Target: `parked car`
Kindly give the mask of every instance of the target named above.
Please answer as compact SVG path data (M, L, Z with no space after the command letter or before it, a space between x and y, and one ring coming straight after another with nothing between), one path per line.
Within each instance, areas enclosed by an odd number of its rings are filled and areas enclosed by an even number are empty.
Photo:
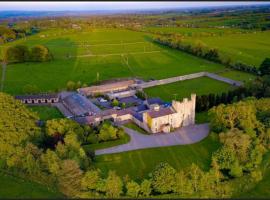
M101 98L98 100L102 103L108 102L107 101L107 100L103 98Z
M116 110L121 110L121 107L117 106L116 106L112 108Z

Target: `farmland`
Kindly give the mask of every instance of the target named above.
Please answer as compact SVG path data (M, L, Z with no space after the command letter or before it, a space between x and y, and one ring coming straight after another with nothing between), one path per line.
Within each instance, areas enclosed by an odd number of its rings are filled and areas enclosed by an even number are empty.
M97 81L97 72L99 75L99 80L105 80L114 78L129 77L137 76L146 80L153 78L158 79L187 74L202 71L217 72L223 70L224 66L201 59L182 52L154 44L149 41L149 35L143 33L126 30L112 29L100 29L89 31L80 32L68 31L64 32L56 29L47 31L41 33L30 37L25 40L21 39L5 45L18 44L26 44L30 46L37 44L44 44L49 48L54 57L54 61L43 63L31 63L9 64L7 70L4 85L4 91L13 94L23 94L25 85L29 84L34 85L42 92L59 90L65 88L67 81L80 81L83 83L92 84ZM3 51L5 46L1 46Z
M253 65L258 67L265 58L270 56L270 31L263 31L265 32L257 31L250 31L241 29L223 28L181 28L167 27L157 28L151 27L146 29L147 30L162 33L179 33L184 36L185 40L190 43L197 43L199 42L209 47L218 49L222 57L226 58L230 57L233 62L241 62L249 65Z

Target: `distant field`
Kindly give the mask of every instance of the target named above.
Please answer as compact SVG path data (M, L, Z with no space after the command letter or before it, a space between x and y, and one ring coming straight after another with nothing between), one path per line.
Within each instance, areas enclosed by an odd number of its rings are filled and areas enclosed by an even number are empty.
M240 61L250 65L259 66L266 57L270 57L270 31L263 31L265 32L257 31L250 31L242 29L226 28L189 28L167 27L149 27L144 30L148 30L156 32L171 33L179 33L185 36L185 40L189 42L194 43L201 42L207 46L219 49L221 54L225 57L229 57L235 62Z
M145 149L126 152L114 154L103 155L97 156L94 163L95 167L99 168L106 174L110 170L115 170L119 176L124 176L127 174L132 178L138 180L142 178L147 177L149 173L153 170L155 166L161 162L167 162L177 169L182 169L189 166L193 163L197 164L205 170L209 169L210 164L211 160L210 160L212 152L216 150L220 146L216 138L211 135L205 139L198 143L190 145L183 145L167 147Z
M169 84L163 85L158 86L144 89L144 90L148 96L153 97L159 97L166 101L170 101L176 97L179 100L183 100L181 99L185 97L190 98L191 93L195 93L198 95L213 93L215 94L219 94L223 92L226 92L235 88L235 87L226 83L222 82L206 77L202 77L198 78L189 80L181 81Z
M30 109L38 114L41 120L48 120L56 118L63 118L63 116L61 112L55 107L43 106L29 106Z
M196 42L200 41L210 47L216 48L220 50L220 53L226 57L230 57L234 62L240 61L247 64L253 65L258 67L261 63L266 57L270 57L270 31L261 32L259 31L251 33L243 34L225 34L221 37L217 36L213 37L201 37L195 40L187 39L191 42Z
M4 199L19 198L17 199L26 198L34 198L38 199L47 198L60 198L64 196L59 193L54 191L48 190L45 186L18 178L4 174L0 171L0 199Z
M44 44L50 49L54 56L55 60L45 63L31 63L13 64L9 65L6 74L6 78L4 84L4 91L13 94L23 94L23 87L27 84L35 85L43 92L52 91L65 88L67 81L72 80L90 84L95 82L98 72L100 80L115 78L137 76L146 79L154 78L157 79L192 73L202 71L216 72L224 69L224 66L207 61L176 50L174 50L151 43L147 34L133 31L117 29L98 29L100 30L85 32L75 32L59 30L54 30L46 31L30 37L26 40L20 40L10 43L5 44L0 49L13 44L25 43L30 46L37 44Z
M202 35L209 36L214 35L218 35L220 36L224 34L240 33L244 33L249 32L251 31L241 29L225 28L194 28L176 27L148 27L144 29L147 31L157 32L168 33L179 33L184 35L185 36L193 36L191 37Z

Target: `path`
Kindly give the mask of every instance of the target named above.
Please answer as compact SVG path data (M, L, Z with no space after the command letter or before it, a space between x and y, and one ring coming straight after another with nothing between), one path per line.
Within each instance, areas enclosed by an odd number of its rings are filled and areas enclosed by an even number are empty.
M132 129L127 128L123 127L128 135L129 135L131 139L129 143L109 148L97 150L95 152L96 155L108 154L129 151L139 149L151 148L156 147L161 147L178 145L182 145L195 143L203 139L208 136L209 130L209 125L207 124L197 124L199 125L195 125L184 127L183 127L171 133L164 134L164 133L148 135L145 135L136 131Z
M122 56L123 54L126 55L130 55L143 54L158 53L162 52L166 52L166 50L161 50L163 51L155 50L157 51L153 51L139 52L131 52L117 53L101 54L89 54L83 55L71 56L68 58L81 57L91 57L106 56Z
M4 88L4 84L6 69L6 63L4 62L1 63L2 67L2 73L1 82L1 86L0 91L2 92Z
M179 76L163 79L146 82L135 85L133 85L139 88L147 88L156 86L161 85L168 84L180 81L188 80L191 79L195 79L201 77L206 77L210 78L227 83L228 84L236 86L240 86L243 85L243 82L234 80L229 78L223 77L213 73L205 72L197 72L199 73L195 73L186 75Z

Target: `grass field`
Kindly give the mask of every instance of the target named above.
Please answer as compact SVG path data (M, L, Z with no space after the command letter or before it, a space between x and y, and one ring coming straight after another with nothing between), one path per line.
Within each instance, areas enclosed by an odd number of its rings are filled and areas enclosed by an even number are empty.
M111 141L101 142L103 143L92 144L84 145L83 147L86 151L91 150L95 150L100 149L107 148L123 144L128 143L130 140L130 136L127 134L125 134L123 138Z
M29 108L33 111L37 113L40 118L40 120L44 120L44 121L56 118L63 118L63 116L61 112L55 107L43 106L29 106Z
M221 36L225 34L229 34L244 33L249 32L251 31L241 29L225 28L194 28L176 27L148 27L144 29L147 31L157 32L166 33L179 33L185 36L190 36L194 37L203 35L210 36L216 35Z
M139 127L139 126L132 122L130 122L124 125L124 126L128 128L132 129L140 133L148 135L150 134L143 129Z
M48 190L46 187L36 183L28 181L22 179L7 175L1 172L0 173L0 199L12 199L16 198L20 199L24 198L34 198L38 199L51 198L63 198L63 195L55 191Z
M221 37L218 36L214 37L201 37L196 40L188 39L192 42L196 42L200 41L210 47L219 49L221 55L223 55L226 57L230 57L234 62L239 61L250 65L259 66L266 57L270 57L270 31L261 32L259 31L251 33L243 34L232 34L226 35L226 34Z
M224 66L207 61L179 51L157 45L150 42L148 34L144 33L118 29L98 29L98 30L86 32L77 32L54 30L46 31L30 37L25 40L21 39L11 43L7 43L0 48L3 50L6 46L21 43L31 46L38 44L42 44L47 45L54 57L54 61L43 63L32 63L10 64L7 69L4 85L4 91L13 94L22 94L24 86L28 84L36 85L42 92L52 91L65 88L67 81L71 80L91 84L95 82L98 72L100 80L115 78L137 76L146 79L154 78L157 79L170 77L203 71L215 72L224 70Z
M235 87L226 83L222 82L206 77L202 77L198 78L189 80L181 81L169 84L163 85L158 86L144 89L144 90L148 96L153 97L159 97L166 101L170 101L176 97L176 98L181 100L185 97L190 98L190 94L192 93L196 93L198 95L213 93L219 93L225 92L234 88Z
M182 169L189 166L193 163L197 164L205 170L207 170L210 166L210 160L212 152L216 150L219 146L218 139L213 135L211 135L202 141L195 144L189 145L183 145L167 147L138 150L120 153L114 154L103 155L97 156L94 163L95 167L100 168L105 175L109 170L115 170L119 176L124 176L127 174L132 178L137 180L141 180L141 178L147 177L154 167L161 162L167 162L177 169Z
M263 31L265 32L257 31L249 31L241 29L225 28L188 28L166 27L149 27L145 30L156 31L166 33L179 33L185 36L186 40L191 43L195 43L200 42L210 47L219 49L220 53L224 57L230 57L233 62L241 61L242 62L251 65L259 66L266 57L270 57L270 31Z

